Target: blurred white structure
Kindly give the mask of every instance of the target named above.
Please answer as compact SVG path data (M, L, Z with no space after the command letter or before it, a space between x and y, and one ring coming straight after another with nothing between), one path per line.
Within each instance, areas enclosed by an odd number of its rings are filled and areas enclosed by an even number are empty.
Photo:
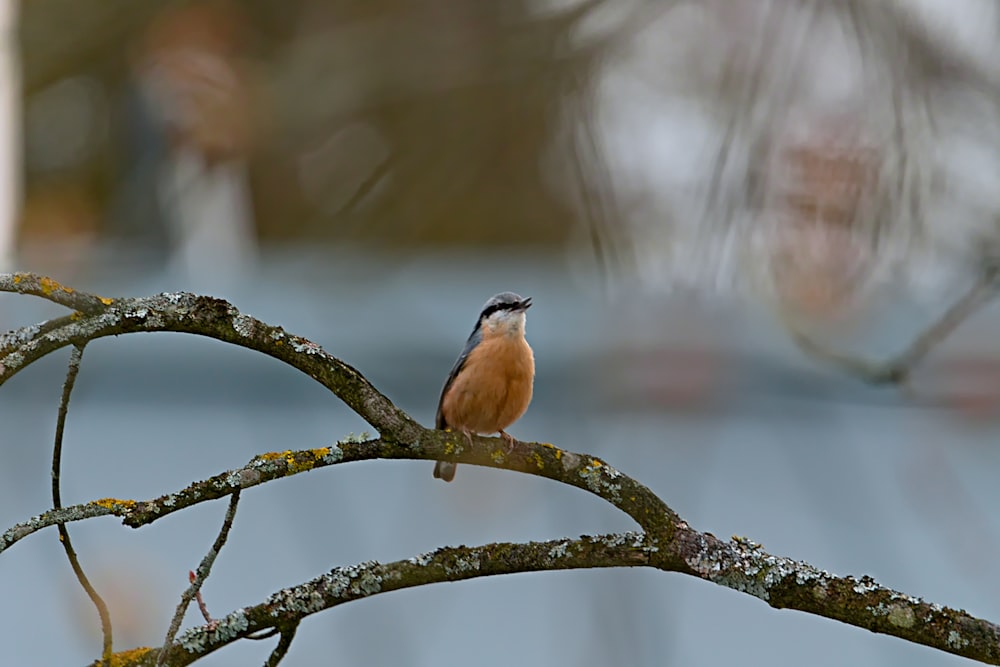
M252 203L245 159L252 143L254 110L249 81L241 62L241 16L237 7L225 4L169 8L158 17L146 35L135 66L139 83L167 138L167 154L160 170L157 193L172 243L171 269L189 289L226 291L255 265L257 248Z
M21 119L22 115L21 82L18 31L19 4L17 0L0 0L0 91L0 270L9 271L14 263L18 224L22 203L22 166Z

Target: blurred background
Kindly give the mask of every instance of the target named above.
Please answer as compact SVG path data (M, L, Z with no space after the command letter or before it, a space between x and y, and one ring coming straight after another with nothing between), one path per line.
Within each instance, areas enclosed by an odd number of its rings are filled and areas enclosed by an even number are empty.
M687 0L365 0L0 0L0 230L0 269L42 272L74 287L117 297L187 289L229 299L245 312L309 338L356 367L420 422L431 425L441 385L487 297L506 289L534 297L527 334L537 357L536 399L511 434L597 455L648 485L695 527L721 536L746 535L769 549L841 574L870 574L886 585L998 621L1000 373L997 306L975 315L922 365L908 391L871 387L807 356L792 344L789 323L839 350L879 359L898 351L947 308L1000 252L1000 8L991 0ZM686 577L637 570L522 575L430 587L376 597L311 617L301 628L285 664L510 665L712 665L740 661L766 665L960 665L966 661L801 613L773 611L756 599ZM166 334L100 340L88 346L68 420L63 467L64 504L104 497L150 498L235 466L264 451L322 446L366 426L321 387L270 359L196 337ZM245 493L232 535L203 591L216 617L342 564L403 558L444 545L553 538L634 528L626 517L579 491L519 475L464 466L451 486L432 480L430 462L371 462L317 471ZM135 532L105 518L69 527L84 567L112 608L116 649L161 643L177 600L223 520L224 503L197 507ZM98 620L50 531L30 537L0 556L0 641L13 665L84 665L100 653ZM51 443L67 353L37 363L0 388L0 522L3 528L48 509ZM6 294L0 301L0 328L15 328L61 313L48 302ZM240 643L201 661L208 666L262 664L274 641Z

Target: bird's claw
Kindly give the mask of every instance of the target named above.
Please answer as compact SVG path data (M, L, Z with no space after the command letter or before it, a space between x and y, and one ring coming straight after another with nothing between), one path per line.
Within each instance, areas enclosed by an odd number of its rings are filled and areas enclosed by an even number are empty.
M517 440L514 437L502 430L499 431L500 435L506 443L505 448L507 455L511 454L514 450L516 445Z

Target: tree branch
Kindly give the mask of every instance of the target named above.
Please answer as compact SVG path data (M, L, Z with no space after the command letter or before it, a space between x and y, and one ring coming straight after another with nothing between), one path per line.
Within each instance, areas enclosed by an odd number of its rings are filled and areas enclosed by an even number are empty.
M231 496L229 505L219 532L212 546L201 561L195 575L194 579L183 593L167 632L163 645L164 649L172 644L182 622L188 607L193 599L198 595L203 584L209 575L214 562L226 541L234 520L240 496L240 490L236 489ZM165 664L166 652L162 648L157 663L157 667ZM199 605L210 626L213 622L208 616L203 605Z
M277 667L285 656L290 648L292 642L297 632L298 626L298 622L288 629L281 632L279 641L265 663L264 667Z
M87 314L98 314L112 304L115 300L86 293L79 292L72 288L66 287L51 278L29 273L0 273L0 291L36 296Z
M70 399L80 367L85 343L74 347L71 353L58 410L51 470L51 489L54 509L58 510L62 507L60 490L62 449L65 426ZM104 667L110 667L113 650L113 629L109 609L86 575L73 547L68 530L63 522L57 525L59 539L76 578L94 605L99 615L102 633L102 663Z
M24 334L21 339L0 352L0 386L32 362L67 345L84 343L97 338L128 333L167 331L198 334L264 353L291 365L327 387L384 436L401 440L414 439L420 426L371 385L357 370L326 352L316 344L241 313L224 300L184 293L167 293L145 298L103 299L60 286L54 281L29 274L0 274L0 291L11 291L39 296L60 304L80 309L75 317L53 329ZM99 309L84 310L95 303L101 304ZM38 285L58 286L34 289Z
M385 564L371 562L334 570L309 582L277 592L265 601L188 631L165 649L165 664L184 665L239 639L276 631L283 636L271 658L278 661L295 628L306 616L361 597L425 584L509 573L580 568L642 566L687 574L758 597L773 607L801 610L991 664L1000 664L1000 627L967 614L882 587L869 578L838 577L807 564L766 553L759 545L739 537L727 542L695 530L646 487L594 457L560 450L546 443L518 443L511 453L500 438L474 437L470 443L452 433L423 428L376 390L359 372L308 341L244 315L222 300L185 294L163 294L156 297L112 300L98 311L80 313L46 331L29 332L0 353L0 384L37 358L69 344L81 345L96 337L142 331L178 331L204 335L269 354L306 373L327 387L379 431L382 437L368 441L351 437L334 445L311 450L274 452L255 457L245 466L193 484L177 492L145 501L104 499L68 508L57 508L7 530L0 539L0 552L42 527L111 514L120 517L127 526L139 527L190 506L230 495L265 482L340 463L374 459L449 460L527 473L565 483L599 496L631 516L645 532L535 543L446 548L408 560ZM116 665L154 665L162 649L139 649L115 654ZM22 277L19 283L0 275L0 292L7 284L48 284ZM87 297L61 287L42 297L72 295L86 303Z
M337 464L380 459L448 460L527 473L544 477L586 490L603 498L628 514L644 527L667 531L680 518L645 486L621 473L596 457L561 450L548 443L517 443L514 452L507 453L503 439L473 436L471 448L464 436L441 431L423 429L419 445L404 444L378 439L370 440L346 439L331 446L299 451L270 452L255 457L246 465L191 484L179 491L143 501L107 498L44 513L7 530L0 539L0 553L25 537L47 526L107 515L119 516L125 525L138 528L197 504L226 497L234 492L274 480Z
M472 445L457 453L453 448L465 438L450 438L451 433L435 432L443 442L417 450L379 440L361 442L347 441L328 448L265 454L252 460L247 466L191 485L184 490L147 501L101 500L71 509L84 516L88 507L95 505L124 518L124 524L139 527L184 508L271 480L339 463L380 458L437 460L451 444L453 460L544 476L592 492L630 514L646 531L645 536L638 536L649 562L596 561L571 567L608 567L640 564L691 575L758 597L774 607L801 610L874 631L895 636L991 664L1000 664L1000 626L878 585L871 578L838 577L807 564L767 553L758 545L742 538L726 542L691 528L647 488L595 458L556 449L550 445L521 443L509 459L502 459L503 443L497 438L475 438ZM274 625L251 624L232 637L225 633L246 620L238 611L215 623L200 627L200 638L214 647L213 624L230 642ZM542 562L502 571L484 568L478 575L566 568ZM419 581L423 583L461 580L450 576ZM528 548L532 545L499 545L511 549ZM287 623L302 617L282 617ZM190 632L178 640L183 646ZM553 547L569 541L546 543Z
M296 625L312 614L364 597L434 583L525 572L594 568L649 566L663 571L682 572L756 596L776 608L802 609L877 632L896 636L991 664L1000 662L1000 627L974 618L964 612L926 603L919 599L878 586L868 578L836 577L805 564L766 554L757 544L739 538L725 543L708 534L697 533L681 523L678 539L668 550L640 532L519 544L501 543L475 547L451 547L390 563L369 562L350 567L339 567L305 583L278 591L262 603L233 611L212 627L206 625L189 630L168 650L167 665L185 666L216 650L263 629ZM121 665L153 665L157 651L151 650Z

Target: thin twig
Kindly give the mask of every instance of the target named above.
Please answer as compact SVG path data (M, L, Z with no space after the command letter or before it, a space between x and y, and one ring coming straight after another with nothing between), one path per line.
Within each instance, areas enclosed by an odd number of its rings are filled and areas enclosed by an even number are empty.
M73 347L71 353L58 411L51 471L51 486L54 510L62 509L60 488L62 449L65 425L71 394L73 390L86 343ZM91 583L83 570L73 546L65 522L57 524L59 538L75 576L96 608L100 618L102 633L102 665L109 667L113 652L112 623L108 607Z
M212 623L214 619L211 616L208 610L201 591L199 589L195 595L195 599L200 612L207 623ZM194 584L197 579L197 576L194 571L189 571L189 583Z
M286 655L295 637L299 624L295 623L290 628L282 630L279 641L265 663L263 667L276 667Z
M946 338L961 324L977 312L994 298L1000 284L1000 273L991 269L983 272L970 289L944 313L942 317L920 335L907 350L892 362L892 366L901 370L904 374L909 372L928 355L931 349Z
M240 492L238 488L232 495L222 526L212 546L202 560L197 569L194 580L184 592L174 614L156 663L158 667L165 664L169 648L174 640L190 603L200 591L202 585L209 575L213 564L226 541L234 520L240 496ZM207 614L207 609L203 608L202 613L208 618L210 627L215 623Z
M941 317L919 335L904 352L887 362L874 362L835 352L814 340L786 319L786 325L798 346L812 356L835 365L873 384L904 384L914 369L929 353L958 327L994 298L1000 285L1000 274L992 269L983 272L967 292L948 308Z

